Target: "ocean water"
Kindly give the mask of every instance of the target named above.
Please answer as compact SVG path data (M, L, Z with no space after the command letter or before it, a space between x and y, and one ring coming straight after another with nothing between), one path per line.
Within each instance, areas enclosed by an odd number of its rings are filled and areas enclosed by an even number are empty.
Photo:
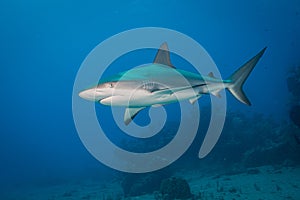
M7 1L0 1L0 15L1 29L0 33L1 91L0 118L1 122L0 147L0 199L110 199L121 199L126 197L144 195L139 199L155 198L168 199L162 193L160 180L178 176L187 181L195 198L209 199L228 198L243 199L248 196L252 199L270 199L274 195L280 198L300 199L299 185L300 181L299 165L300 161L300 136L299 125L295 123L300 117L298 112L294 113L296 120L291 120L290 115L292 106L299 105L300 99L294 91L298 91L300 75L300 2L296 0L284 1L257 0L247 1L179 1L175 0L149 1L58 1ZM239 102L227 92L227 114L222 134L213 151L201 160L197 156L210 120L210 96L199 98L201 120L196 138L185 154L178 160L169 166L156 172L137 175L117 171L101 163L90 154L81 141L76 129L72 112L72 99L73 87L78 70L86 57L97 45L113 35L128 30L143 27L160 27L175 30L188 35L204 47L216 64L222 76L227 77L266 46L266 51L244 85L244 89L253 106L247 106ZM165 105L168 116L164 127L158 136L142 141L133 138L123 133L113 120L110 107L95 103L96 112L108 137L115 143L128 150L136 152L145 152L154 150L167 144L173 139L180 122L179 103ZM103 76L112 75L144 63L151 63L156 53L155 49L146 49L121 56L106 69ZM253 192L235 187L235 179L242 181L245 174L254 180L252 187L256 196L250 196ZM172 63L179 69L196 71L191 65L177 55L171 54ZM142 126L150 124L147 108L137 115L135 122ZM218 178L206 181L217 186L215 191L199 185L198 180L206 175ZM152 190L136 193L132 192L130 186L137 182ZM226 175L231 176L232 186L217 182ZM141 177L156 176L158 181L147 185ZM274 176L272 189L261 190L265 182L272 183L270 175ZM292 175L291 184L285 181ZM287 82L289 76L295 81ZM194 120L192 115L188 120Z

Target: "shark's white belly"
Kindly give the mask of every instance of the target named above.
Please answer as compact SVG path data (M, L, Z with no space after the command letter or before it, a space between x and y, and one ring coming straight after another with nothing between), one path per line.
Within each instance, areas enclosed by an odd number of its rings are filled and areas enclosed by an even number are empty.
M195 91L190 89L188 90L184 90L172 93L172 94L151 93L151 92L141 90L136 92L132 92L124 93L121 95L116 94L101 100L100 101L101 104L112 106L138 107L143 107L155 105L163 105L183 100L192 99L190 98L194 98L198 95L194 92Z

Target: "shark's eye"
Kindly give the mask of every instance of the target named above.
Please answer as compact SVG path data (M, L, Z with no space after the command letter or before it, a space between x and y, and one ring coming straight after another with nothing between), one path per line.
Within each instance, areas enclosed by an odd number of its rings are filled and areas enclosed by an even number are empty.
M115 87L114 86L114 84L112 83L108 83L108 87L111 88Z

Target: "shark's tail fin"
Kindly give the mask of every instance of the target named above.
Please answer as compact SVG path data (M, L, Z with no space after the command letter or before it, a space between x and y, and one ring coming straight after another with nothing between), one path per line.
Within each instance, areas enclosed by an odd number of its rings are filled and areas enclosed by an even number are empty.
M232 94L235 97L241 102L247 105L251 105L250 101L249 100L246 96L242 88L244 83L255 66L261 57L264 53L266 49L266 47L262 50L255 56L237 70L227 79L230 83L227 87L227 88Z

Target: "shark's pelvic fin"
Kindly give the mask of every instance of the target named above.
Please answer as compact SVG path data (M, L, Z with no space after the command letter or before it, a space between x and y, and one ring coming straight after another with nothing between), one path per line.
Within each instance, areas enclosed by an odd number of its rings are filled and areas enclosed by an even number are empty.
M221 98L220 91L222 90L216 90L218 91L213 91L210 93L219 98Z
M197 96L193 98L189 99L189 101L192 105L202 96L200 95L198 96Z
M126 108L124 116L124 121L125 125L128 125L134 118L138 113L140 111L146 107L137 107L135 108Z
M166 42L164 42L160 47L157 53L153 62L153 63L162 64L170 67L175 68L172 64L170 60L170 54L168 46Z
M245 94L242 88L242 87L244 83L255 66L261 57L264 53L266 49L266 47L262 50L255 56L237 70L227 79L230 83L228 87L227 88L233 95L235 97L241 102L247 105L251 105L250 101L249 100Z

